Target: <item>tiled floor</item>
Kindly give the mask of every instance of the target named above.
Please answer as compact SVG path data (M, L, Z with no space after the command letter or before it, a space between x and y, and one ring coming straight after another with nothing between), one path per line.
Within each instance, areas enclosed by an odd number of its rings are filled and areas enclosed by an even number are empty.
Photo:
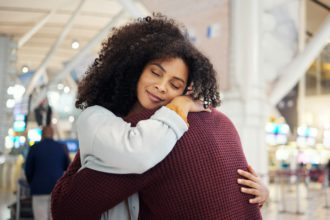
M266 220L330 220L330 187L327 193L327 197L325 197L325 192L322 188L320 184L314 184L316 183L310 185L309 190L307 190L306 186L302 184L299 185L299 199L297 200L297 194L297 190L295 185L286 186L282 189L277 185L270 185L270 198L268 203L262 208L263 218ZM0 193L0 220L8 220L10 216L9 210L7 208L8 204L10 204L15 201L15 195L6 191L2 190ZM327 198L329 207L325 208L326 201L324 200ZM299 202L299 210L297 207L297 201ZM281 197L285 194L285 198ZM287 210L284 212L282 211Z
M263 218L267 220L330 220L330 188L328 188L326 192L319 183L313 183L307 188L305 184L299 184L298 188L295 184L290 185L286 185L282 188L278 185L270 185L270 198L268 203L262 208Z

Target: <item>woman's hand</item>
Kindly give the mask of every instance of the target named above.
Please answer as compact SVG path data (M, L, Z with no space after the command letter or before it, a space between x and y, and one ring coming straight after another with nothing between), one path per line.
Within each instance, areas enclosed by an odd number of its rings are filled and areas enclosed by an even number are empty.
M238 172L241 176L245 177L247 179L237 179L238 183L248 187L241 187L241 191L244 193L248 194L253 195L256 197L254 198L249 200L249 203L256 203L261 207L267 200L269 196L269 191L266 185L262 183L261 179L258 176L254 170L251 166L252 165L248 165L248 170L249 172L239 169Z
M181 96L176 97L169 103L175 105L187 115L190 112L211 112L211 109L207 108L204 108L203 101L199 100L195 100L192 98L193 90L193 84L192 82L188 88L187 86L187 90L185 94Z
M179 109L186 115L188 115L189 112L210 112L212 111L208 108L205 109L203 105L203 102L199 100L193 100L193 98L191 96L187 95L183 95L181 96L175 97L169 104L175 105Z

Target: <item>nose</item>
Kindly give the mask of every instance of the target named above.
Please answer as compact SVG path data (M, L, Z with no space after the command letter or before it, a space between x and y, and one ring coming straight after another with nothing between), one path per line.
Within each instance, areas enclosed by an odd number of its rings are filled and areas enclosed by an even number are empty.
M166 84L165 80L163 80L161 81L156 84L155 83L155 87L159 92L164 93L166 92Z

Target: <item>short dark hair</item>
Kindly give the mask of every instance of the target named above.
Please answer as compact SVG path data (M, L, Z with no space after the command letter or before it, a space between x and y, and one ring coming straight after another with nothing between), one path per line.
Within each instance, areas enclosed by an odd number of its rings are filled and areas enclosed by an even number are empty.
M53 138L54 132L53 128L49 125L47 126L43 126L42 129L42 136L43 140L45 138Z
M112 111L115 115L123 117L127 115L137 100L137 96L136 92L138 80L144 68L148 62L158 59L181 58L188 67L189 73L187 87L192 81L194 84L193 89L195 98L207 100L208 104L214 107L220 104L216 74L213 66L207 58L192 45L185 31L173 20L159 14L154 14L153 16L137 20L119 28L114 29L111 36L102 44L102 48L97 58L87 71L85 76L78 86L78 96L75 104L77 108L83 109L93 105L100 105Z

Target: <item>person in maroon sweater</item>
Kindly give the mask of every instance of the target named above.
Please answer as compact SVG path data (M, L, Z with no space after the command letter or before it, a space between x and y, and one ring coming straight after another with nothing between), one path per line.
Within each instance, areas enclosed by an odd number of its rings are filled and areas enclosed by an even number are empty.
M140 207L139 219L261 219L258 202L264 203L264 198L259 195L262 191L259 179L253 175L246 172L241 174L251 180L239 180L238 169L248 170L248 166L243 153L238 135L232 123L221 113L213 108L211 113L190 114L188 118L190 126L189 130L177 143L175 148L164 160L154 167L141 175L131 174L123 175L104 173L86 168L78 171L81 166L79 152L67 172L56 185L52 193L52 211L53 219L100 219L102 213L110 209L134 193L139 192ZM134 126L138 121L149 118L153 110L167 104L170 100L170 92L178 89L172 72L168 74L162 66L164 62L170 63L180 61L183 68L188 70L188 75L185 87L193 81L193 98L198 99L204 98L205 104L214 107L220 103L215 77L215 72L210 61L196 49L182 33L172 20L156 16L152 19L149 17L116 30L114 35L104 44L99 57L88 71L87 75L79 86L78 98L76 103L77 107L86 107L97 104L109 109L118 116L123 117ZM146 66L151 64L156 67L150 68L149 79L142 84L139 79ZM253 188L241 188L237 180L241 183ZM152 84L160 79L161 84ZM146 93L154 92L152 97ZM186 92L180 87L181 94ZM154 98L154 94L163 98Z
M252 196L241 193L237 180L238 176L237 169L247 169L247 164L241 146L240 140L236 130L228 118L221 113L213 109L212 113L191 113L188 117L190 127L186 134L179 140L176 146L169 156L156 166L142 175L122 175L108 174L88 169L75 173L80 168L79 153L69 170L57 185L52 194L52 213L54 219L82 219L100 219L101 214L134 193L139 191L140 205L139 219L202 219L261 219L259 208L257 204L253 205L248 203ZM150 114L142 113L127 120L135 123L140 119L148 118Z

